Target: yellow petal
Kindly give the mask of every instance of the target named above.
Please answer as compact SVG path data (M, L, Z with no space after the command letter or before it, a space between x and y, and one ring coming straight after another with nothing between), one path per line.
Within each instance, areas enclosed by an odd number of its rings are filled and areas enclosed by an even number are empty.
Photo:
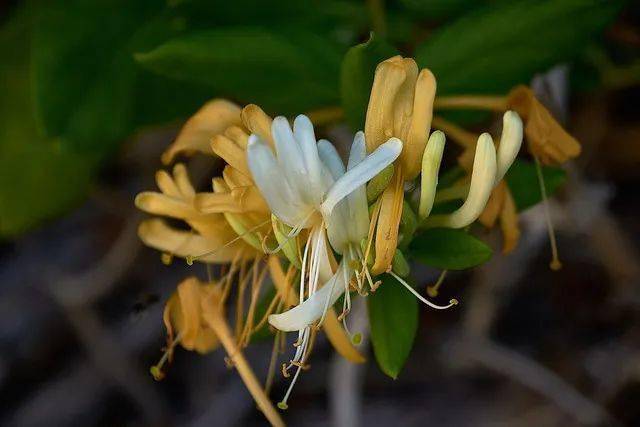
M190 203L186 203L183 199L172 197L161 193L151 192L138 193L134 201L137 208L148 213L176 218L180 219L184 219L201 215Z
M421 169L421 160L430 134L431 124L433 113L433 103L435 98L436 88L436 81L434 76L428 69L423 69L418 76L415 86L415 95L413 99L411 122L403 141L404 145L400 160L403 170L404 180L411 180L417 177Z
M258 135L261 139L265 141L274 149L275 145L271 133L271 129L272 119L258 106L254 104L250 104L243 108L241 115L242 121L247 129L253 134Z
M398 243L398 235L404 198L403 181L401 174L396 173L391 183L383 193L380 200L381 205L379 215L376 232L375 243L375 260L371 272L375 275L381 274L388 270L392 263Z
M211 143L211 148L215 154L224 159L226 163L230 165L242 173L248 176L251 176L248 168L245 151L230 139L223 135L217 135L212 138Z
M394 108L395 98L406 77L406 73L401 63L398 62L400 57L396 56L382 62L377 66L371 91L366 115L365 130L365 139L367 147L367 151L371 152L386 141L393 136L394 128Z
M518 218L516 206L509 188L505 185L505 194L503 206L500 216L500 223L503 236L503 253L507 254L515 248L520 238L520 230L518 224Z
M183 153L201 152L207 154L211 154L209 143L211 137L222 132L229 126L241 124L240 109L237 105L222 99L215 99L205 104L194 116L192 116L184 125L173 144L168 148L162 156L163 163L168 164L172 162L176 155Z
M160 251L173 254L179 257L195 256L210 252L215 250L215 252L198 259L199 261L217 263L225 263L233 261L239 251L246 251L245 247L243 242L239 241L229 245L225 246L228 241L223 241L217 236L213 236L205 237L191 232L174 229L168 226L165 222L160 219L154 218L142 222L138 229L138 235L145 245L156 249Z
M194 197L195 191L192 185L186 168L183 164L179 163L174 166L173 171L174 182L182 195L185 199L190 199Z
M366 360L352 344L350 339L346 334L339 322L333 308L329 308L325 317L323 328L328 338L332 345L341 356L353 363L364 363ZM297 292L288 281L277 256L271 255L268 261L269 271L277 291L281 298L290 306L297 305L299 301Z
M525 121L525 133L530 151L544 164L555 164L562 163L579 155L581 151L581 147L578 141L565 131L546 108L536 99L531 89L525 86L518 86L511 91L508 97L508 107L515 110Z
M224 135L238 145L241 149L246 150L248 142L249 135L242 127L238 126L231 126L225 130Z
M201 313L200 306L201 294L199 281L195 278L187 278L177 286L177 290L183 322L182 328L179 332L181 336L181 344L187 349L192 350L200 330L201 324Z
M180 198L181 196L180 190L179 190L170 174L163 170L158 170L155 175L156 183L161 192L171 197Z
M411 119L413 108L416 84L418 73L418 68L416 62L410 58L403 58L394 62L403 68L405 73L405 77L395 96L393 111L393 134L404 142L411 124Z
M494 225L503 208L506 191L506 183L502 180L494 189L486 205L484 210L477 220L487 228L492 228Z
M231 166L227 165L223 171L223 178L225 182L230 189L237 187L241 187L255 184L252 179Z

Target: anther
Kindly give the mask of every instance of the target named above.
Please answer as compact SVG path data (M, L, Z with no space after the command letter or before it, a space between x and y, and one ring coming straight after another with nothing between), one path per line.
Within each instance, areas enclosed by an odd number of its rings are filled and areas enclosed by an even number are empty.
M351 339L352 344L356 345L360 345L362 341L362 335L361 333L357 333L353 335Z
M170 253L165 252L161 254L161 262L165 265L169 265L171 264L173 259L173 255Z

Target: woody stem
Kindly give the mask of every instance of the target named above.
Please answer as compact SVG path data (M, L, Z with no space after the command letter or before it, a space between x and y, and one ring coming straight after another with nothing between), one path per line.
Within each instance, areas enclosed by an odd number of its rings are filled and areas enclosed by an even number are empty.
M250 393L258 406L272 426L285 426L284 422L272 404L237 344L225 320L219 316L209 316L206 320L217 336Z

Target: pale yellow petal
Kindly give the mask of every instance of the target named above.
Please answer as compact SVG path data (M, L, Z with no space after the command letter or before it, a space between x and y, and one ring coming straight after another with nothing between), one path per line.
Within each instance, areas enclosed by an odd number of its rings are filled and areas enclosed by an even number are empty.
M180 198L181 196L180 190L179 190L170 174L163 170L156 171L155 177L156 183L161 192L169 196L176 198Z
M436 88L436 83L434 75L428 69L423 69L418 76L415 88L415 95L413 99L411 122L404 141L403 150L400 159L405 180L411 180L415 178L419 175L421 168L421 162L422 158L430 132L433 113L433 102L435 98Z
M148 213L182 219L199 216L201 214L195 210L191 203L187 203L182 199L172 197L162 193L152 192L142 192L137 195L134 201L137 208Z
M242 187L252 185L254 184L253 180L248 176L242 173L236 169L231 166L227 165L224 169L222 175L225 182L231 190L232 189L238 187Z
M245 150L240 147L230 139L223 135L217 135L211 139L211 147L214 153L225 160L225 162L247 176L251 176L248 168Z
M227 241L223 242L218 239L211 236L207 238L192 232L179 230L171 228L163 220L155 218L143 221L138 228L138 235L145 245L156 249L160 251L172 254L179 257L196 256L214 251L214 252L197 259L202 262L223 263L231 262L236 257L237 253L245 248L244 243L240 241L226 246Z
M402 65L398 63L398 57L394 57L380 63L377 67L367 109L365 127L365 140L367 147L367 151L371 152L386 141L393 136L394 128L394 106L395 98L406 77L406 73Z
M173 171L174 182L182 195L184 199L192 199L195 195L195 191L188 175L187 169L183 163L179 163L174 166Z
M195 278L191 277L186 279L177 286L177 291L183 322L182 329L179 331L181 336L181 343L184 348L192 350L201 328L201 306L200 302L201 298L200 282Z
M249 134L242 127L238 126L231 126L225 130L224 135L228 138L235 142L241 149L246 150L248 143Z
M209 144L210 138L215 135L223 132L229 126L242 124L240 116L241 110L238 106L228 101L221 99L216 99L207 103L193 116L184 125L173 144L168 148L162 156L163 163L168 164L172 162L176 155L184 153L187 154L198 152L208 154L212 154Z
M403 181L401 174L396 174L392 182L383 193L380 200L381 206L377 225L375 241L375 260L371 272L376 275L386 272L391 265L394 257L398 242L398 235L404 198Z
M254 104L249 104L243 108L241 115L244 126L253 134L258 135L261 139L265 141L273 148L275 147L274 141L271 132L271 125L273 120L258 106Z
M479 216L478 221L487 228L492 228L494 225L503 208L506 192L506 184L504 181L500 181L500 183L494 188L482 214Z

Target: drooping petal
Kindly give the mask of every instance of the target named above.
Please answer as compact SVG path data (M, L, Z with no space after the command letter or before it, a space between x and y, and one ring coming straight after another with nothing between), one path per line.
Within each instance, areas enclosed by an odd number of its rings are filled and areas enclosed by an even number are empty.
M345 291L345 269L348 269L346 277L350 278L352 272L344 260L340 264L334 276L318 291L313 294L301 304L281 314L270 315L268 319L269 323L274 327L282 331L299 331L311 325L321 317L328 302L330 308Z
M347 172L336 181L327 194L324 202L320 208L325 216L329 215L337 203L357 188L363 185L389 165L395 161L402 151L402 142L396 138L390 138L387 142L381 145L356 166Z
M216 99L207 103L193 116L186 122L175 141L162 155L162 162L168 164L172 162L175 156L181 153L186 153L201 152L207 154L212 154L209 144L210 137L223 132L229 126L241 124L240 115L241 110L238 106L228 101L221 99Z
M518 216L516 206L508 186L505 191L504 201L502 210L500 214L500 224L503 235L503 253L506 254L511 252L516 247L520 237L520 230L518 224Z
M522 121L516 112L512 111L507 111L503 117L503 128L497 154L497 165L496 184L501 181L514 161L520 149L523 138L523 128Z
M438 177L440 165L442 160L446 137L442 131L436 131L431 134L422 158L421 193L420 192L419 215L423 219L429 216L431 212L435 198L436 190L438 182Z
M495 148L491 136L487 133L483 133L478 140L476 150L469 192L467 198L462 206L451 214L443 215L435 215L427 219L425 225L429 227L438 227L461 228L467 226L477 219L484 209L494 187L497 166Z

